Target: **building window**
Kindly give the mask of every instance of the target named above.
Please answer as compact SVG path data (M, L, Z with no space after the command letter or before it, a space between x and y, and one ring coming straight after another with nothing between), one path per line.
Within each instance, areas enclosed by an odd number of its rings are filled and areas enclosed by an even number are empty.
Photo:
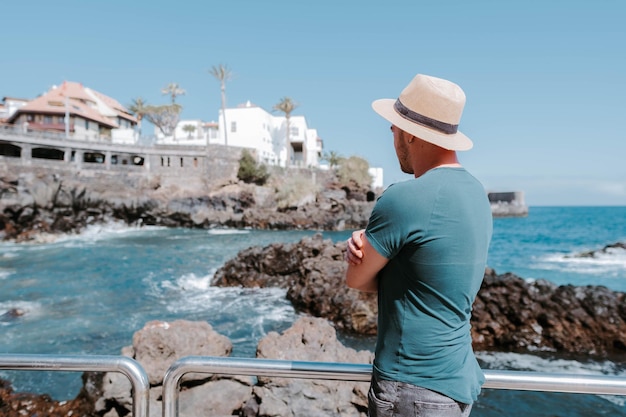
M89 120L85 120L85 129L88 130L89 130Z
M233 133L237 131L237 126L236 122L231 122L231 132L233 132Z
M43 123L46 124L51 124L53 123L52 118L52 116L44 116Z

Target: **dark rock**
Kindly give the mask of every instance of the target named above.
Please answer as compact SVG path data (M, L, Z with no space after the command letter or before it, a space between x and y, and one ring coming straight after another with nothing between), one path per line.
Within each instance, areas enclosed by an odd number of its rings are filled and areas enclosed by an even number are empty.
M499 274L487 267L482 285L474 304L471 322L474 347L478 350L553 351L568 353L585 352L590 355L600 357L626 353L626 295L600 286L575 287L571 285L559 286L544 280L527 281L511 273ZM277 286L287 289L287 296L297 311L331 320L337 327L362 334L375 334L377 310L376 294L366 294L347 288L344 279L346 265L343 256L345 242L333 243L317 234L294 244L273 244L264 248L256 247L245 250L217 271L213 280L214 285L230 286L234 285L258 287Z
M222 286L263 287L273 286L287 289L287 297L298 311L329 319L342 329L363 334L376 334L377 309L376 296L347 288L344 279L346 267L343 257L345 242L335 244L329 239L325 241L320 233L292 244L272 244L263 248L253 247L240 252L237 257L225 263L215 274L212 280L213 285Z
M603 249L583 252L578 254L565 256L567 258L595 258L601 254L605 254L619 250L623 251L626 250L626 243L619 242L607 245L602 248Z
M0 415L4 417L14 417L35 416L58 417L76 416L77 417L96 417L92 404L83 397L79 396L76 399L68 401L56 401L52 399L47 395L41 395L26 393L15 393L9 381L0 380Z
M0 321L12 321L22 316L26 313L23 309L19 308L10 308L8 311L1 315L0 316Z

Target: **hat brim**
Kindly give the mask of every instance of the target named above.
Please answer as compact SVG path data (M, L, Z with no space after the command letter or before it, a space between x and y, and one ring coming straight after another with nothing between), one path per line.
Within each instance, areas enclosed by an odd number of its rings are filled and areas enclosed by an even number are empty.
M372 102L372 107L374 111L391 123L401 129L423 140L449 150L461 151L470 150L473 146L473 142L469 138L459 131L454 134L445 134L406 119L397 113L394 107L396 99L379 99Z

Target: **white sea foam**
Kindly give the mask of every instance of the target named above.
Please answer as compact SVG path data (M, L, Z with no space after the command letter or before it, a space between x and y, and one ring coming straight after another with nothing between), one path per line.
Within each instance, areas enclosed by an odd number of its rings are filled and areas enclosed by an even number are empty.
M192 273L186 274L178 278L176 282L178 287L183 291L196 290L207 290L210 286L211 279L211 275L207 275L199 277Z
M249 230L233 229L209 229L206 233L213 235L222 235L243 234L247 234L251 232Z
M233 321L244 319L250 329L257 335L264 334L263 328L265 323L270 322L290 321L296 316L293 308L285 296L286 290L278 288L262 288L222 287L211 286L211 280L215 271L204 276L199 276L192 273L183 275L172 281L167 280L162 282L157 286L151 285L152 290L163 293L160 298L167 299L166 308L171 312L177 314L197 314L209 315L219 320Z
M80 246L86 243L95 243L104 240L132 234L138 232L143 232L147 230L158 230L165 229L165 227L153 226L128 226L127 224L120 222L107 222L109 223L88 226L78 234L64 234L57 237L56 242L61 244L67 247Z
M9 259L16 258L23 247L22 245L11 242L2 242L0 245L0 259Z
M10 269L0 268L0 280L6 279L6 278L15 273L15 271Z
M572 253L563 253L553 254L545 256L538 261L541 268L551 270L560 270L566 272L600 275L607 277L626 277L626 250L618 248L610 248L603 252L596 252L595 256L591 257L579 257Z
M485 363L489 369L502 369L556 373L626 376L626 370L611 361L597 361L581 362L574 360L546 358L530 354L524 354L505 352L476 352L476 357Z

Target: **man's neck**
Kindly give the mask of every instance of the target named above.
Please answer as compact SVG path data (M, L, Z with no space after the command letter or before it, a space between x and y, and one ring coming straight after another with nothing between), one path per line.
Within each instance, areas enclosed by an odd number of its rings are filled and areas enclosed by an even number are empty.
M438 148L431 152L426 152L423 154L418 156L413 165L414 175L416 178L422 175L426 172L432 169L444 167L461 167L455 151L447 150L440 148Z

